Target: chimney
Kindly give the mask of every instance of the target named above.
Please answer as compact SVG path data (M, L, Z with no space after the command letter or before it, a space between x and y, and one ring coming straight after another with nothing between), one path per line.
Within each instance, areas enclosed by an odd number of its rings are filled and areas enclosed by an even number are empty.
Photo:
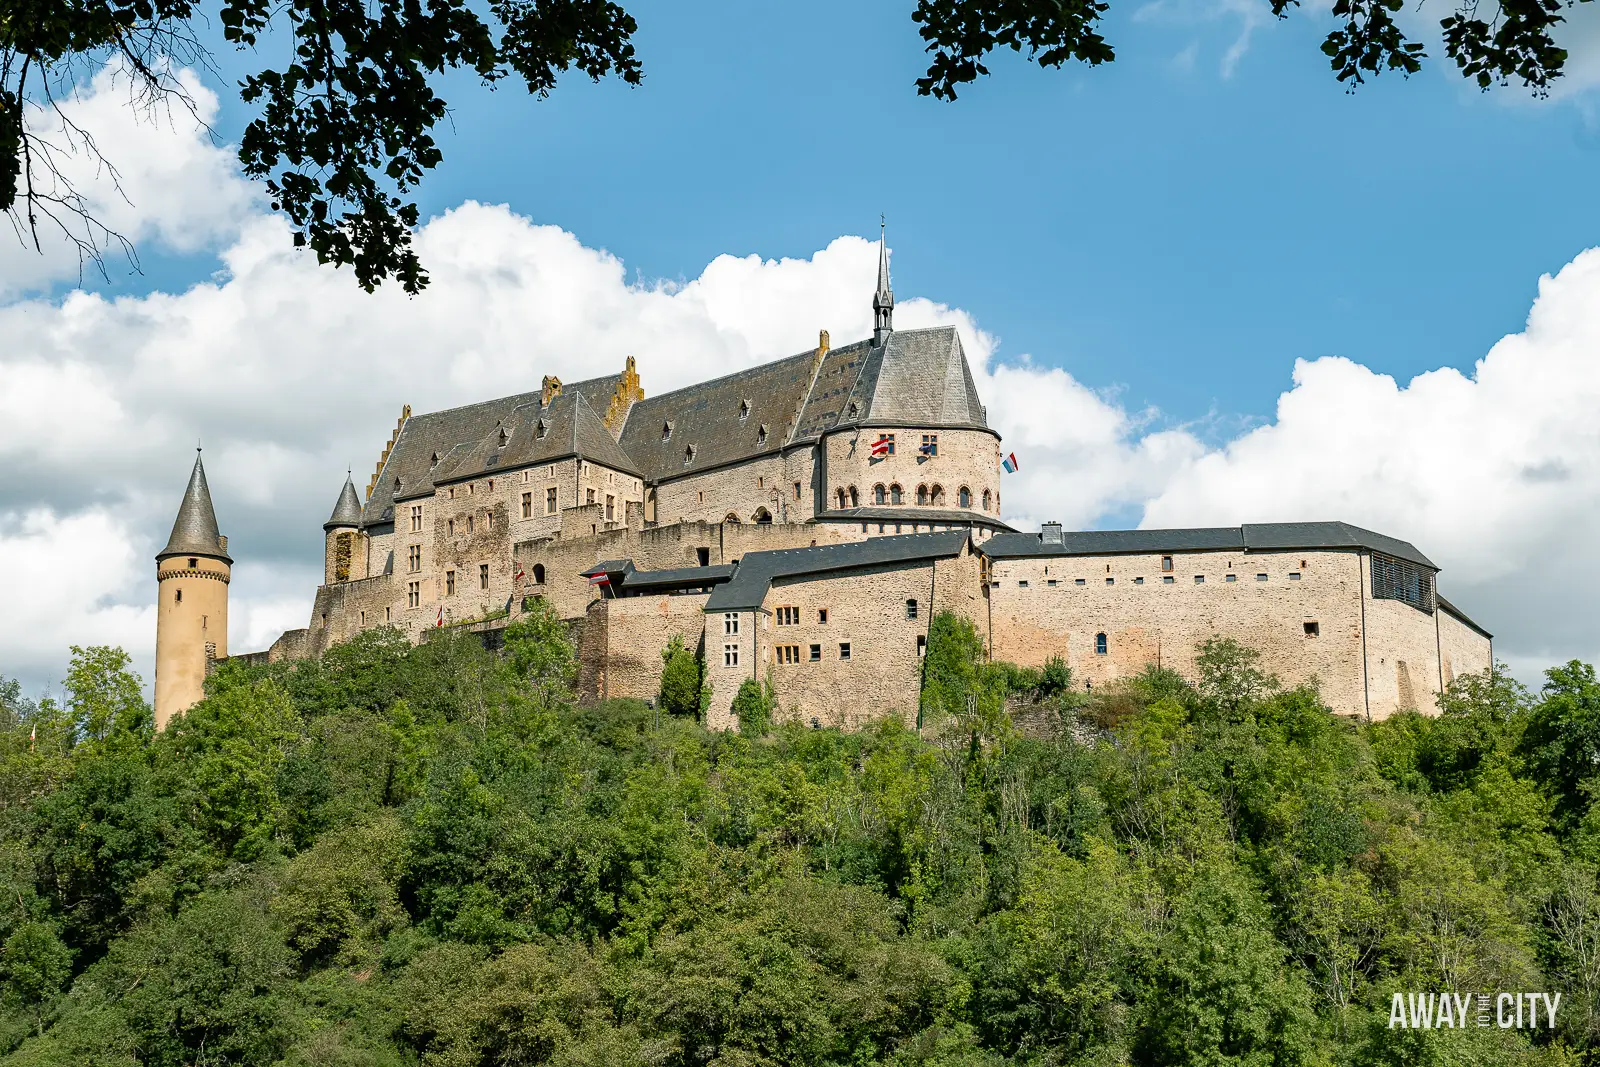
M561 395L561 383L558 377L552 376L544 376L542 384L541 406L548 407L553 399Z
M1040 539L1043 544L1050 545L1063 545L1062 525L1058 522L1046 522L1041 525Z

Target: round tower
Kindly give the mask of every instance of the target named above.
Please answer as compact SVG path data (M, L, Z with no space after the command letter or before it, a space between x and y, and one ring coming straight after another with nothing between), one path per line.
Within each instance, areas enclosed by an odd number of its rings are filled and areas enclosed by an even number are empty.
M174 718L202 699L204 682L212 661L227 657L228 595L232 561L227 552L227 539L220 535L201 460L198 455L167 544L157 556L158 600L154 713L158 731Z
M325 524L325 585L365 577L365 551L360 532L362 505L359 496L348 473L347 478L330 518Z

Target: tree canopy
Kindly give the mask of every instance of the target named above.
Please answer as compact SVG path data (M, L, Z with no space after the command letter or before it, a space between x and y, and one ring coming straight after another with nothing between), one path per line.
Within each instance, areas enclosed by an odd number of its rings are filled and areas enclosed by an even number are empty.
M209 69L206 28L220 25L225 42L244 50L272 41L277 62L244 77L237 90L256 112L239 139L243 173L264 182L274 208L291 223L295 245L311 248L321 262L352 267L357 282L369 291L389 278L416 294L428 281L410 240L419 219L414 190L444 156L433 131L449 107L438 91L451 72L467 72L488 85L512 81L543 98L568 71L640 85L645 68L633 45L638 23L612 0L286 0L10 0L0 8L0 211L9 212L24 239L40 246L40 227L53 227L77 245L81 257L98 261L106 247L128 242L93 216L88 199L60 166L67 152L98 154L94 141L56 107L96 63L115 61L132 80L131 111L176 103L193 107L175 71L182 63ZM1116 52L1101 31L1109 0L918 0L910 15L931 59L914 91L946 101L985 74L995 51L1011 50L1044 67L1112 62ZM1454 6L1439 21L1445 53L1463 75L1481 87L1516 81L1542 95L1563 73L1568 53L1553 40L1573 0L1493 0ZM1336 25L1322 46L1339 81L1353 87L1385 71L1416 73L1425 59L1423 44L1407 37L1397 21L1407 0L1332 0ZM51 110L61 122L59 136L43 136L37 119ZM1263 0L1280 19L1300 0Z
M156 735L125 658L112 649L76 649L62 705L0 689L0 1064L321 1067L655 1064L661 1067L1324 1067L1434 1064L1551 1067L1591 1062L1600 1048L1600 834L1589 707L1600 705L1592 669L1569 663L1536 695L1495 672L1453 682L1436 718L1407 712L1367 727L1331 716L1311 688L1284 689L1233 642L1209 641L1199 685L1160 669L1086 695L1060 663L1038 672L988 662L957 619L937 618L920 733L891 720L857 733L802 728L758 683L745 687L740 732L707 733L692 714L659 715L639 702L571 703L575 664L565 631L546 617L509 629L502 654L448 631L414 648L395 630L370 631L310 662L219 666L200 705ZM1562 991L1555 1029L1404 1032L1387 1027L1395 992Z

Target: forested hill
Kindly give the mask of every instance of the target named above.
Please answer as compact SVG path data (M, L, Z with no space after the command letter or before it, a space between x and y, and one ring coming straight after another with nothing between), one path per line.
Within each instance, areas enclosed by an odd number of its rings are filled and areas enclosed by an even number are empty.
M502 656L447 636L413 649L395 632L368 633L313 663L219 670L207 698L158 738L125 657L111 649L76 650L64 702L29 703L7 685L0 700L0 1064L10 1065L181 1065L731 1067L1092 1065L1579 1064L1595 1062L1600 965L1600 819L1589 806L1600 754L1600 688L1587 665L1560 667L1536 696L1500 675L1457 681L1436 720L1408 714L1370 728L1333 719L1309 690L1282 691L1235 645L1207 645L1199 686L1158 671L1087 700L1058 667L1039 675L976 662L970 633L941 617L929 654L924 734L890 723L860 734L764 726L759 688L744 694L745 733L720 735L633 702L574 708L567 686L574 660L559 624L542 618L512 627ZM1394 992L1561 991L1557 1030L1390 1030ZM1004 716L1004 697L1026 691L1045 708L1023 737Z

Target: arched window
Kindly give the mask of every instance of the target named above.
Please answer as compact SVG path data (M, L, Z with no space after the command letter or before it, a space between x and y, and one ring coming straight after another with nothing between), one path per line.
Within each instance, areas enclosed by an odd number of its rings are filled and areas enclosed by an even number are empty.
M1107 636L1104 632L1096 633L1095 640L1095 651L1097 655L1103 655L1107 654L1108 648Z
M982 507L985 512L990 511L991 501L991 490L985 489L982 495Z
M916 494L916 501L918 505L927 505L929 499L928 490L926 485L919 485Z
M859 506L859 499L856 487L852 486L848 490L848 499L850 508L854 508Z
M836 499L838 509L843 510L846 505L846 495L845 490L841 487L836 490Z
M903 496L901 487L897 484L890 485L890 503L894 505L900 505L903 501Z
M730 512L724 518L724 523L736 524L740 524L741 521L737 514Z
M772 521L772 517L766 508L762 507L757 509L753 516L753 521L758 524L770 524Z
M930 495L930 501L931 505L937 507L943 505L945 501L943 495L943 491L942 486L936 484L932 488Z
M887 498L886 488L883 484L874 485L873 494L874 503L878 505L886 504Z
M545 581L545 568L543 564L536 563L533 568L532 573L533 580L535 584L543 584Z
M962 485L958 492L958 502L960 507L964 509L971 507L971 493L968 487Z

